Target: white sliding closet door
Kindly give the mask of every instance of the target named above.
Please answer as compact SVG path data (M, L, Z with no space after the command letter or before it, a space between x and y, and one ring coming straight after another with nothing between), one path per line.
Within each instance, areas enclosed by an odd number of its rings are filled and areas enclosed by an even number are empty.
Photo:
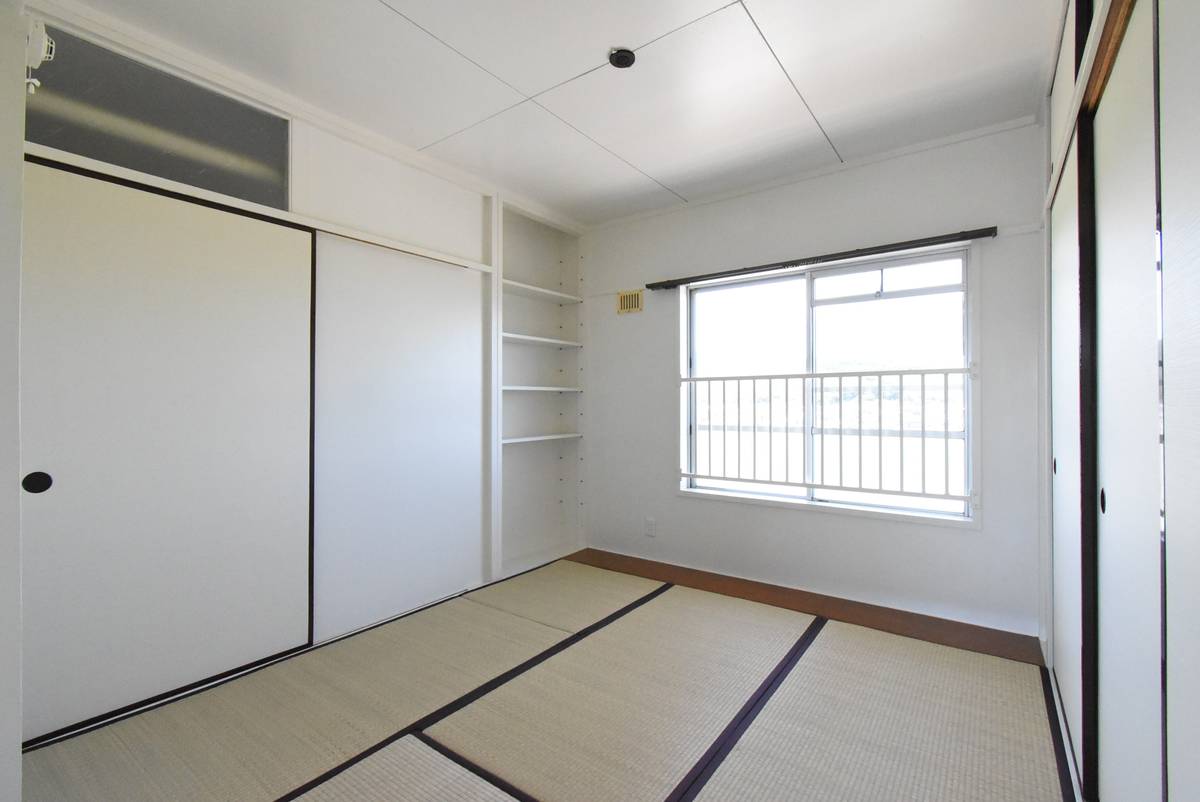
M485 274L338 237L319 233L317 267L315 498L315 635L319 641L353 630L478 584L483 577L484 419L484 314L487 302Z
M30 739L308 642L310 337L311 233L39 165L25 165L21 367L22 473L48 472L54 484L42 493L22 493L24 737Z
M1194 486L1200 473L1200 304L1200 163L1195 150L1200 138L1200 56L1200 5L1193 0L1159 0L1161 153L1163 273L1164 423L1166 478L1166 571L1168 784L1171 800L1189 800L1200 794L1200 761L1196 756L1200 740L1200 591L1200 495Z
M1098 533L1099 790L1102 800L1155 800L1161 798L1161 696L1160 467L1157 360L1156 187L1153 52L1153 4L1139 1L1135 8L1094 121L1097 233L1098 475L1102 499Z
M1077 766L1081 764L1082 708L1081 527L1080 384L1080 332L1078 178L1076 147L1072 145L1067 155L1051 213L1052 416L1053 492L1053 664Z

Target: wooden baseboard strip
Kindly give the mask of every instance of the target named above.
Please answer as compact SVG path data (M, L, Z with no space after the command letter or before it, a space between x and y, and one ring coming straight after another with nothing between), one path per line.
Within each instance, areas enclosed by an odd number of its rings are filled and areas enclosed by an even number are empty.
M587 548L570 555L566 559L589 565L683 586L732 596L953 647L1041 666L1043 661L1039 640L1034 637L841 598L704 571L595 549Z

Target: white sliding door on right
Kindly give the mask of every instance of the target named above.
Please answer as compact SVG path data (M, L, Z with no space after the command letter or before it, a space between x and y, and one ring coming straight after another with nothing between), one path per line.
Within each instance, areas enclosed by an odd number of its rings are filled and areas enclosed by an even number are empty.
M1159 443L1156 242L1157 219L1153 63L1153 4L1139 1L1135 7L1111 76L1094 119L1095 166L1097 318L1098 478L1101 489L1098 537L1098 646L1099 790L1102 800L1156 800L1161 798L1162 740L1160 528L1161 460Z
M314 522L314 638L320 642L480 584L483 570L484 342L485 276L481 273L321 232L317 237Z
M1196 156L1196 144L1200 139L1200 54L1200 5L1193 0L1159 0L1159 46L1162 236L1164 430L1166 507L1166 545L1165 558L1167 651L1166 655L1168 791L1173 801L1194 799L1200 788L1200 760L1195 759L1200 736L1200 596L1195 587L1200 573L1200 496L1193 487L1200 472L1200 308L1196 301L1200 296L1200 161Z

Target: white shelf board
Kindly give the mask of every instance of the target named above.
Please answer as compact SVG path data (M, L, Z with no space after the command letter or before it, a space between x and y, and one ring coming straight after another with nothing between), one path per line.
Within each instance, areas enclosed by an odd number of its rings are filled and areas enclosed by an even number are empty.
M583 389L579 387L557 386L514 385L504 385L501 390L508 392L548 392L571 393L581 393Z
M501 443L505 444L528 443L561 440L569 440L582 438L582 434L578 433L563 433L561 434L554 434L504 438Z
M505 291L531 298L553 302L559 304L578 304L583 302L582 297L507 279L503 279L503 287Z
M582 348L582 343L575 341L522 334L511 332L503 332L503 341L508 342L550 347L574 349Z

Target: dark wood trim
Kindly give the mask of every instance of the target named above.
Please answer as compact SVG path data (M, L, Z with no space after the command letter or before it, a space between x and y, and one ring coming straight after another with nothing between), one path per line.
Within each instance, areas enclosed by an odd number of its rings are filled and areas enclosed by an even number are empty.
M1079 276L1079 342L1080 478L1081 642L1081 793L1085 800L1099 800L1098 774L1099 766L1098 682L1099 667L1098 580L1098 415L1095 180L1094 165L1093 112L1084 110L1077 121Z
M799 589L775 585L589 548L569 555L567 559L593 566L763 603L931 642L1041 666L1043 661L1039 640L1034 637L811 592Z
M1066 802L1075 802L1074 786L1072 780L1056 703L1049 670L1042 666L1040 673L1043 695L1052 741L1062 798Z
M124 706L27 740L22 743L22 752L28 752L84 734L202 691L233 679L259 670L277 662L307 651L309 647L304 644L220 673Z
M1093 0L1075 0L1074 9L1074 18L1068 20L1074 44L1073 74L1077 80L1081 65L1094 13L1094 5Z
M313 647L315 634L315 461L316 368L317 282L317 233L314 229L311 234L309 344L309 382L308 475L308 586L308 632L307 647Z
M134 180L48 158L27 153L23 156L25 162L53 168L78 175L150 193L204 207L233 214L240 216L315 234L316 229L310 226L272 216L268 214L251 211L219 202L201 198L181 192L166 189ZM196 188L201 191L211 191L201 188Z
M1113 0L1106 17L1103 21L1098 49L1087 83L1081 111L1094 111L1098 105L1114 66L1120 46L1129 23L1136 0Z

